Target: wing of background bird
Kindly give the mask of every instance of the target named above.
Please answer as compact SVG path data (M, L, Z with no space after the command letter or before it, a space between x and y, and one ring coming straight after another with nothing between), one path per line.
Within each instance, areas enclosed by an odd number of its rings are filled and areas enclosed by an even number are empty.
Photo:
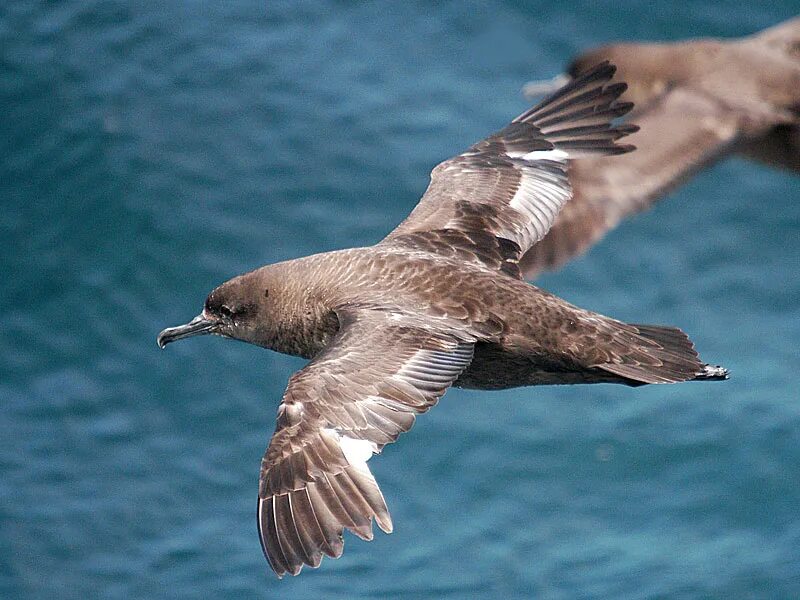
M615 143L618 139L636 130L635 125L612 126L610 121L630 111L632 104L616 101L626 88L624 83L609 84L616 68L607 62L594 67L515 119L505 128L471 147L467 151L440 164L433 170L429 187L413 212L382 243L456 256L519 276L516 263L526 251L544 237L561 209L572 194L566 171L568 162L579 157L619 154L631 151L634 147Z
M474 339L455 331L434 330L406 315L371 310L339 313L341 328L331 345L292 377L279 408L277 426L261 465L258 507L258 524L262 547L271 566L280 577L287 572L296 575L304 564L317 567L323 554L337 558L343 551L342 533L345 527L363 539L372 539L372 518L385 532L391 532L392 522L382 495L368 467L366 460L413 426L415 416L431 408L472 361Z
M739 131L741 115L726 108L709 96L684 88L675 88L630 116L639 126L639 131L632 134L630 140L637 148L636 152L615 158L595 157L578 160L570 165L569 177L575 196L559 214L553 226L543 240L526 252L519 265L525 279L532 279L542 271L554 269L588 249L626 216L642 211L723 153L736 139Z

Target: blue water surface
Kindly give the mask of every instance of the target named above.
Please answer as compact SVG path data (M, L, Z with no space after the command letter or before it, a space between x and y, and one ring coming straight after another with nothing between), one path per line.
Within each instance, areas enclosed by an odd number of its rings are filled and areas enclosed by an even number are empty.
M397 531L367 544L347 534L344 557L280 581L268 570L255 533L257 473L287 378L304 362L232 341L202 337L158 350L155 334L198 313L208 290L237 273L274 261L337 248L375 243L408 213L423 192L431 167L502 125L525 108L519 89L527 79L553 76L577 51L611 40L746 35L800 12L798 1L598 2L149 2L13 0L0 6L0 465L0 597L8 598L800 598L800 236L800 178L734 158L708 169L651 211L624 223L586 256L538 282L572 302L625 320L678 325L690 333L705 359L731 368L730 382L630 389L612 386L519 389L496 393L453 390L403 438L370 463L392 511Z

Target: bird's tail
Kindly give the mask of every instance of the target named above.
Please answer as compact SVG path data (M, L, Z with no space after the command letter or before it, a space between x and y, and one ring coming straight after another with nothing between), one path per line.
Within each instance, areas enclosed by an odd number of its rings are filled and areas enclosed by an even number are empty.
M701 361L693 344L686 334L678 328L650 325L631 324L639 332L636 336L644 343L640 346L641 354L629 356L623 363L596 365L604 370L626 378L634 385L642 384L671 383L698 380L728 380L729 374L726 368L706 364Z

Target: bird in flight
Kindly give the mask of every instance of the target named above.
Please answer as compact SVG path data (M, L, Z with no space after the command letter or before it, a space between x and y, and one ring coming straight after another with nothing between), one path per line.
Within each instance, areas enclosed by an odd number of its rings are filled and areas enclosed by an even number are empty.
M677 328L625 323L572 305L524 280L519 260L546 235L572 194L567 172L572 159L589 156L624 154L634 149L617 141L636 130L636 126L611 124L630 110L633 104L618 100L627 85L611 82L616 67L605 61L584 73L495 133L435 167L425 195L406 220L375 246L324 253L266 266L224 282L210 293L200 315L184 325L163 330L158 337L159 346L198 334L220 335L312 360L290 379L277 413L277 426L262 461L258 494L257 523L264 555L277 575L298 574L304 565L318 567L323 556L341 556L344 528L364 539L372 539L372 520L387 534L393 526L385 500L367 464L370 458L411 428L417 415L431 409L450 386L487 390L545 384L618 383L632 386L727 378L727 370L702 363L687 336Z
M610 60L619 68L615 76L629 84L626 96L636 107L627 117L641 128L628 139L638 150L622 157L593 156L575 162L568 172L574 195L544 239L529 250L519 264L528 280L544 270L554 269L588 249L624 218L645 209L703 168L733 153L800 174L800 16L750 36L734 39L705 38L668 43L621 43L594 48L575 57L564 74L547 81L530 82L522 90L530 98L569 82L575 75L603 60Z

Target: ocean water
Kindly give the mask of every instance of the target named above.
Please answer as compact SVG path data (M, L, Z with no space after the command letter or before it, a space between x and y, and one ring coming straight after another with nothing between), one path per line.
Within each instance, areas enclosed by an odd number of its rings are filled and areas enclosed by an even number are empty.
M39 2L15 0L0 6L0 422L0 598L800 598L800 177L733 158L708 169L647 213L627 221L587 255L537 283L575 303L625 320L678 325L691 334L705 360L731 368L730 382L627 389L615 386L531 388L492 393L453 390L408 434L370 462L394 517L396 532L366 543L348 534L343 558L278 581L261 555L254 518L259 464L286 381L304 362L219 338L198 338L158 350L155 334L198 313L207 291L235 274L275 261L337 248L375 243L413 208L434 165L494 130L526 107L519 88L528 79L553 76L577 51L610 40L744 35L800 13L798 2L478 2L366 4L339 2Z

